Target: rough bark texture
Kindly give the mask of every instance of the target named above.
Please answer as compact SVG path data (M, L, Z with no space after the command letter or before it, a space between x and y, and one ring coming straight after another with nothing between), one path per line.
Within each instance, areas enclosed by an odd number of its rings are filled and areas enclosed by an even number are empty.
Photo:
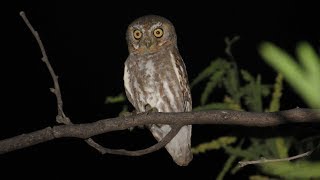
M256 127L260 127L275 126L283 124L295 123L320 122L320 109L304 109L298 108L295 109L269 113L262 113L226 110L221 110L198 112L165 113L149 113L134 115L135 116L111 118L100 120L96 122L84 124L79 124L61 125L50 127L30 133L20 135L0 141L0 152L1 154L27 147L57 138L72 137L84 139L97 135L113 131L124 130L136 126L150 124L168 124L182 126L180 125L199 124L215 124L234 125ZM125 153L122 155L131 155Z

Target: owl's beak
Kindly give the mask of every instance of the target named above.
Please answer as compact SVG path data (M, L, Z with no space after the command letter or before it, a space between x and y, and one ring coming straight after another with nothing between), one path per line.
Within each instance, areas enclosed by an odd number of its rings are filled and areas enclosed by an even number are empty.
M144 45L148 48L150 48L152 44L152 43L151 39L147 38L144 40Z

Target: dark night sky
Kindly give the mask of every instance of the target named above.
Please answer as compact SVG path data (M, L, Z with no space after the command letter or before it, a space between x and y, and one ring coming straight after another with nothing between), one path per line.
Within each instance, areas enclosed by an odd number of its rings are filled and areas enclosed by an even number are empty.
M124 90L122 78L124 62L128 54L125 38L126 29L129 23L141 15L154 14L166 17L175 25L178 36L178 46L186 65L191 80L216 57L224 57L224 36L240 35L240 41L234 47L233 53L240 67L246 69L255 75L262 74L263 82L272 83L276 73L257 55L257 47L263 40L272 41L292 53L296 43L302 40L306 40L319 47L320 30L317 26L315 6L288 1L281 4L269 1L244 4L231 2L207 4L201 3L194 4L185 2L179 8L171 2L159 1L145 5L143 1L135 1L128 5L120 0L117 6L100 2L79 2L75 3L22 1L9 7L4 24L5 29L3 47L8 56L2 61L1 67L6 67L1 76L4 93L2 113L4 117L0 130L1 139L55 125L55 100L49 89L52 85L47 69L40 59L41 55L36 42L19 15L19 11L24 10L41 37L46 48L50 60L60 79L66 114L77 124L115 116L121 110L121 106L104 105L104 100L107 95L116 95ZM213 179L221 169L225 157L221 151L213 151L207 154L196 156L190 166L182 168L175 165L165 150L141 157L127 157L107 155L101 156L79 139L59 139L0 156L0 164L6 166L4 172L15 171L14 175L21 175L32 178L63 179L70 177L87 179L92 176L96 179L102 175L106 177L151 179L148 173L154 173L158 179L168 176L207 179ZM96 137L96 140L110 147L132 149L146 147L155 142L146 130L136 130L132 133L124 132L117 132ZM196 126L193 137L196 144L210 140L221 135L234 135L235 127ZM304 106L298 96L288 88L282 101L285 109ZM253 169L247 168L237 178L245 178ZM37 175L38 171L44 172L49 177ZM194 99L198 97L194 91Z

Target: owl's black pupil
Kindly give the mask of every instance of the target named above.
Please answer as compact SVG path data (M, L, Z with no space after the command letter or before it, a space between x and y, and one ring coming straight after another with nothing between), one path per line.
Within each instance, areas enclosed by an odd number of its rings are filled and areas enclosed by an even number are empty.
M156 34L160 34L160 31L156 31Z
M136 32L136 36L139 36L141 34L138 32Z

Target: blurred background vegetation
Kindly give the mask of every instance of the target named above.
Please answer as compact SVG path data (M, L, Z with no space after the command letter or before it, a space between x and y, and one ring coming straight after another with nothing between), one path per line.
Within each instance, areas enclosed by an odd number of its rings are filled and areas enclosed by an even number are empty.
M279 111L281 107L281 98L283 94L284 83L288 83L299 96L304 100L308 107L313 108L320 108L320 59L316 52L311 45L306 42L302 42L297 45L296 52L297 60L290 54L270 42L266 42L262 43L258 50L263 59L278 73L273 84L265 84L260 74L254 75L244 69L239 69L231 51L233 45L241 38L237 36L232 38L225 38L226 47L225 50L226 58L218 58L214 60L194 79L189 83L192 89L196 87L202 89L199 102L196 106L194 103L193 111L217 110L222 109L257 112L270 112ZM287 136L271 135L271 137L265 138L249 137L223 136L219 137L208 142L203 142L193 147L192 150L195 156L211 151L224 152L228 157L224 163L219 173L215 175L216 179L221 180L227 175L236 177L236 173L241 169L236 162L240 161L251 160L285 158L312 150L316 151L320 143L320 135L315 135L306 137L299 139L293 136ZM281 162L267 163L255 165L257 169L256 173L248 175L248 179L256 180L261 179L279 178L292 179L305 179L320 178L320 161L309 156L298 160ZM121 93L117 96L111 96L106 98L106 104L123 103L123 109L119 114L129 111L124 93ZM224 95L221 101L212 100L216 91L223 92Z

